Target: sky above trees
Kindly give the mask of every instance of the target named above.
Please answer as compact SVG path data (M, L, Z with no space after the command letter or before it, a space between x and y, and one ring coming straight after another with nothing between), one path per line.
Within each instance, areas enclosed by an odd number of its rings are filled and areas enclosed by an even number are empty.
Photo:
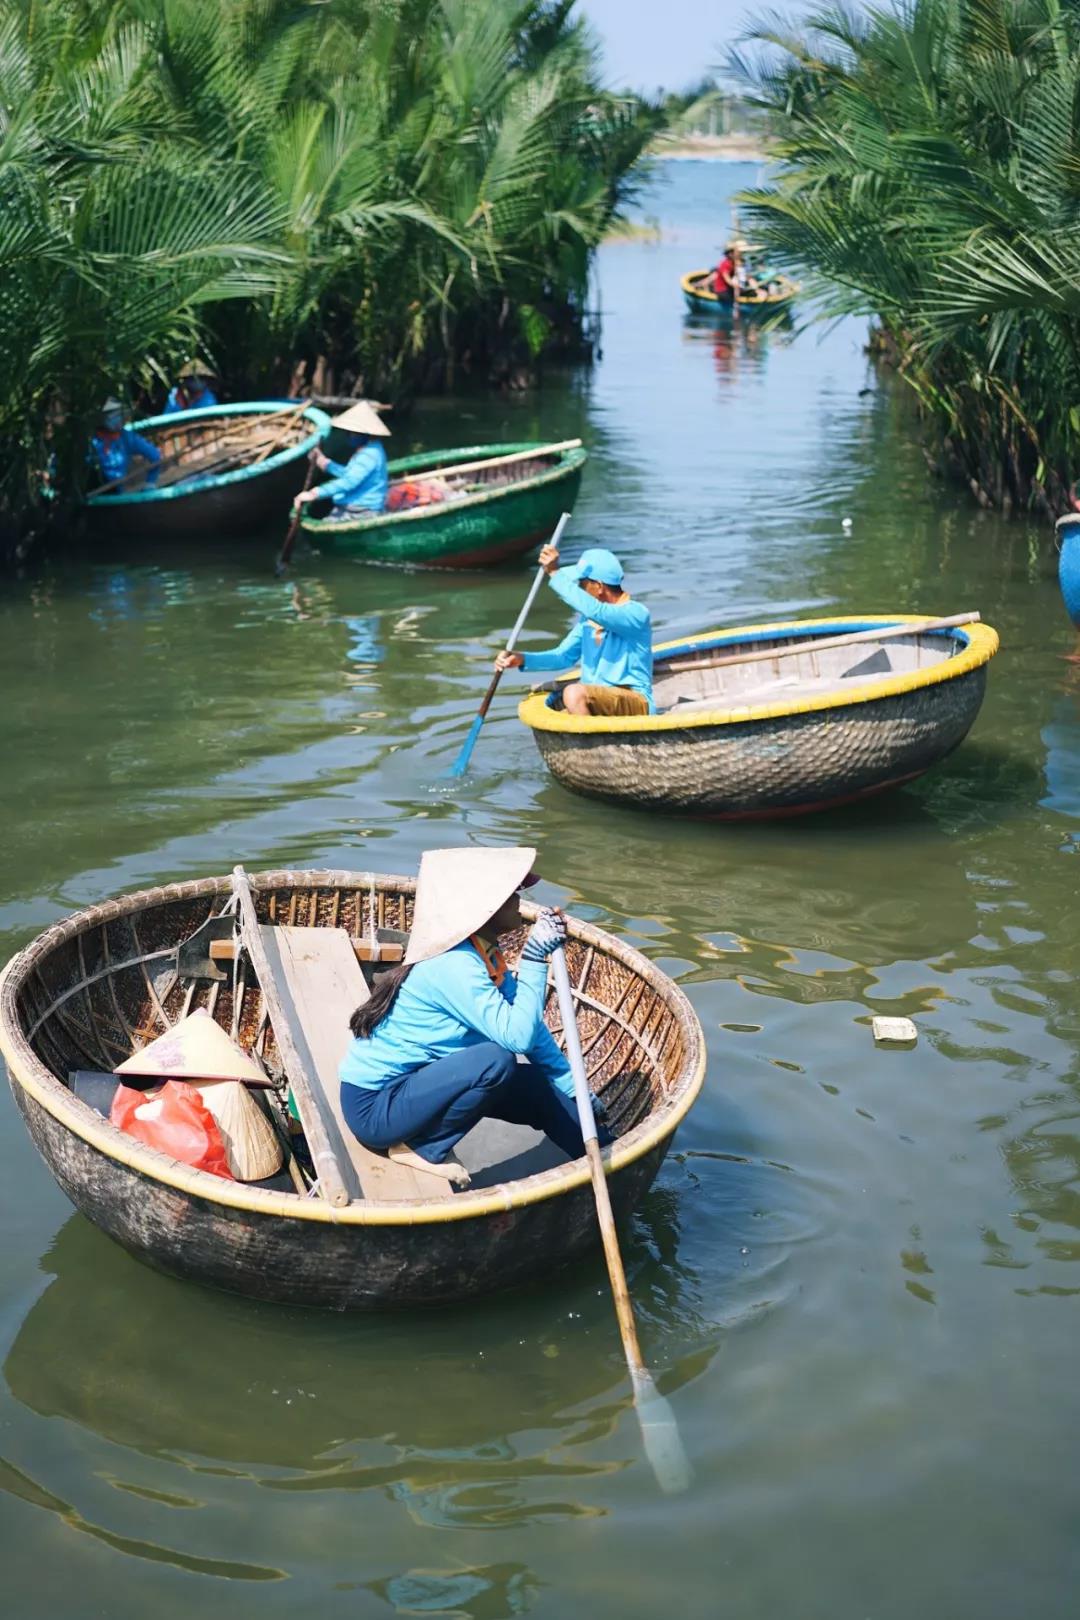
M603 40L605 80L614 88L679 90L717 69L728 46L739 37L750 16L771 10L794 16L808 8L801 0L763 0L756 6L752 0L653 0L580 0L580 8Z

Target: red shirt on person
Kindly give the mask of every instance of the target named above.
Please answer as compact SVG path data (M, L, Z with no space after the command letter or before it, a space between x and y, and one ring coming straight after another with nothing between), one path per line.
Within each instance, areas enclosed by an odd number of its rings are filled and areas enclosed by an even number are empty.
M736 271L736 265L734 259L726 253L714 272L713 283L713 289L720 298L730 300L734 298L734 286Z

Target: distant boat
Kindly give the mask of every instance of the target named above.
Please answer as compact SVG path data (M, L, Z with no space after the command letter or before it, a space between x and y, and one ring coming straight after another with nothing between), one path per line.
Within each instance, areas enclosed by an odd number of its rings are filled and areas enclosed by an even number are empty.
M577 792L646 808L724 820L768 819L802 814L849 803L913 780L946 756L966 736L983 702L988 662L999 646L997 632L980 622L928 621L899 614L890 618L845 618L766 624L710 633L657 647L654 665L655 715L636 717L577 717L550 706L543 690L528 696L519 707L519 718L531 728L543 760L560 784Z
M1074 626L1080 629L1080 513L1070 513L1057 520L1056 526L1059 548L1058 575L1060 589L1066 610Z
M126 479L91 493L84 504L95 531L152 541L156 537L190 537L208 533L233 534L257 532L286 517L292 498L303 485L307 458L329 431L330 419L323 411L304 401L271 400L222 405L146 418L132 424L137 432L160 447L163 458L157 481L145 482L146 464L140 461Z
M482 568L531 551L551 537L561 513L574 507L587 454L579 439L555 444L515 443L426 452L392 461L388 509L383 512L346 512L320 518L303 515L302 530L318 549L386 565L452 569Z
M770 277L766 284L755 291L738 294L736 300L739 318L762 319L789 315L801 287L785 275ZM712 288L714 270L702 269L689 272L681 277L681 284L688 310L692 313L731 319L735 313L735 308L730 301L721 299Z

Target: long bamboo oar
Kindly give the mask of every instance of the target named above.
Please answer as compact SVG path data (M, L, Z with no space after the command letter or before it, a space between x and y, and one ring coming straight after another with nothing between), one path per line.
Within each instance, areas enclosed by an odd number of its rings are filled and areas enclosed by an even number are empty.
M439 464L428 469L402 475L393 482L402 482L414 478L437 474L448 479L457 477L461 474L551 455L581 447L582 439L577 439L537 445L525 450L457 465L450 462Z
M448 775L461 776L466 771L481 728L502 675L502 670L495 670L457 758ZM523 606L506 642L505 652L512 652L545 577L545 569L539 567ZM549 543L557 549L566 525L570 518L570 513L562 513Z
M979 612L967 612L959 615L909 622L884 623L870 629L822 639L798 641L782 646L723 656L714 659L662 665L663 673L676 673L695 670L720 668L817 652L879 639L885 636L908 636L980 622Z
M605 1256L623 1348L629 1371L644 1449L661 1489L668 1495L686 1490L693 1476L670 1403L658 1392L651 1374L644 1365L606 1182L563 946L554 950L551 961L580 1123L586 1151Z
M282 546L275 564L275 573L280 577L287 567L295 541L302 515L303 506L296 506L293 510L290 523ZM314 455L310 455L303 490L308 491L315 469Z

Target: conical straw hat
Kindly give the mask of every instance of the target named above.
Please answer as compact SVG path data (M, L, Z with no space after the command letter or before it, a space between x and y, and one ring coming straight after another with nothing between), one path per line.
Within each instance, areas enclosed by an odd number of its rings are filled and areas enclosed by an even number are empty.
M238 1081L228 1080L199 1085L197 1089L219 1129L229 1169L238 1181L255 1181L275 1174L283 1165L283 1151L268 1120L245 1086Z
M439 955L476 933L511 895L528 880L537 851L529 847L432 849L422 855L414 909L414 920L404 960L408 964L415 964Z
M183 364L178 371L181 377L194 377L202 379L214 379L218 374L205 361L196 356Z
M238 1080L267 1085L266 1077L252 1059L237 1046L204 1009L199 1009L122 1063L114 1072L120 1075L128 1074L187 1080Z
M351 432L377 436L389 436L390 432L369 402L365 401L358 401L342 414L332 419L332 426Z

